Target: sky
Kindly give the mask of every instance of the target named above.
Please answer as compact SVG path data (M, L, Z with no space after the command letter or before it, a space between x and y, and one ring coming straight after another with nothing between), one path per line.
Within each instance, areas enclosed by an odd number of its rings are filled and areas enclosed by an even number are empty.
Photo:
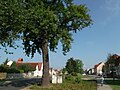
M82 30L73 35L73 37L74 41L73 41L71 50L67 54L65 57L62 53L61 45L59 43L57 53L49 52L50 58L50 67L57 68L61 68L65 67L67 60L72 57L75 59L79 59L83 61L84 67L84 69L93 68L95 64L97 64L100 62L105 62L109 53L113 54L117 54L120 55L120 40L119 42L120 36L120 0L74 0L74 3L77 4L86 4L89 9L90 9L89 14L90 14L93 21L93 25ZM42 55L39 55L37 52L34 57L34 58L27 57L22 49L19 49L15 50L11 50L15 53L12 55L5 54L1 49L0 52L0 63L3 63L6 59L7 57L10 61L11 60L17 61L18 58L23 58L24 60L24 62L42 62Z

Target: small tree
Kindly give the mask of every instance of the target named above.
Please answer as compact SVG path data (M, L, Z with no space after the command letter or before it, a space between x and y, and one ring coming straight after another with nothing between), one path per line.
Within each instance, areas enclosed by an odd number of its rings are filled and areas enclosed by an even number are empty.
M11 68L17 68L16 64L16 60L15 62L14 60L10 67Z
M0 64L0 72L6 72L7 71L7 67L2 64L1 66Z
M105 64L105 67L106 71L111 72L109 71L113 71L116 66L119 66L119 63L118 62L120 58L117 54L108 54L107 60Z
M79 73L82 74L83 72L83 64L81 60L77 59L69 58L71 59L68 59L67 63L66 61L66 66L65 67L69 74L75 73Z
M4 61L6 62L3 62L3 65L7 65L8 61L9 61L8 58Z

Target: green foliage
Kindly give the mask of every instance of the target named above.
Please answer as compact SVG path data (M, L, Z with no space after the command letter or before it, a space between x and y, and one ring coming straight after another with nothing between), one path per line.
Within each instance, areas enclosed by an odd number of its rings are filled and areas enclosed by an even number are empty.
M13 61L12 65L9 67L13 68L16 68L16 61Z
M72 0L1 0L0 3L0 43L4 48L5 46L5 51L7 51L6 47L8 46L10 47L17 48L16 42L15 41L19 40L19 39L23 41L23 48L25 51L26 55L33 57L36 52L41 53L42 52L43 57L47 57L48 58L43 58L44 64L44 69L45 69L43 73L47 74L46 77L48 76L49 72L49 68L48 48L55 53L59 42L63 43L62 44L62 49L64 56L70 50L72 41L73 41L73 33L77 33L76 32L81 30L86 27L90 26L92 23L91 17L90 17L88 8L84 5L75 5ZM48 59L48 60L46 60L44 59Z
M19 70L20 73L24 73L24 70Z
M71 59L68 59L67 63L66 61L66 66L65 67L69 74L77 75L75 74L79 73L82 74L83 72L83 64L81 60L77 59L69 58Z
M66 70L66 68L63 68L62 71L63 74L65 74Z
M20 36L19 32L20 30L19 25L20 27L20 14L19 16L20 12L19 6L18 2L19 4L18 0L0 0L0 42L1 46L5 47L5 49L4 49L6 53L13 54L9 52L6 51L8 51L6 47L8 46L11 47L16 48L17 44L16 46L15 42Z
M34 71L36 69L34 68L29 64L20 64L17 69L22 70L25 72Z
M111 86L112 90L120 90L120 80L106 80L105 82L109 85Z
M104 72L108 72L112 71L112 72L117 68L115 67L119 66L119 62L120 58L117 54L108 54L107 60L104 67L103 66L103 70Z
M7 71L7 67L3 65L0 65L0 72L6 72Z
M71 75L73 76L77 76L77 72L72 72Z
M31 1L26 0L22 1L23 0L1 0L0 3L0 13L1 11L0 18L0 42L3 47L9 46L12 47L17 46L15 42L18 39L22 39L23 41L24 49L27 55L31 55L34 56L34 54L37 50L40 54L41 50L41 48L45 40L46 39L49 44L48 45L51 51L55 51L55 49L57 49L58 42L60 41L62 44L63 48L63 52L64 54L69 51L70 47L71 49L72 36L72 32L77 32L77 30L81 30L86 27L91 25L92 23L92 21L90 16L88 13L89 11L86 5L75 5L73 2L73 0L55 0L57 1L50 0L52 1L36 0Z
M97 87L96 81L84 81L80 83L76 83L68 82L67 81L61 84L50 84L51 87L48 89L46 88L42 88L42 86L34 85L33 85L29 88L32 90L97 90L97 89L96 85Z
M5 65L0 65L0 72L11 73L19 73L19 70L15 68L10 68Z
M7 65L8 61L9 61L8 58L3 62L3 65Z
M75 84L76 83L75 80L75 76L69 75L68 74L65 78L66 81L71 82Z
M67 75L65 78L65 80L66 80L75 84L76 83L81 83L82 82L82 78L81 80L82 76L80 75L75 76L71 75Z
M74 81L74 79L72 75L68 75L64 78L68 81Z
M81 83L82 82L82 78L81 80L82 76L81 76L80 75L75 78L75 83Z
M14 68L8 68L6 72L9 73L20 73L20 71L18 69Z

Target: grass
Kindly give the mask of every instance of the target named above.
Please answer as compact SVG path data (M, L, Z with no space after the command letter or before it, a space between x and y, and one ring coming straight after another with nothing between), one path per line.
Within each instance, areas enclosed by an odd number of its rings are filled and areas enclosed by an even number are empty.
M105 82L112 87L113 90L120 90L120 80L106 80Z
M5 80L0 80L0 85L3 85L5 82Z
M79 83L74 83L70 81L66 81L61 84L52 84L50 85L50 89L44 89L40 86L36 85L34 85L31 87L29 88L32 90L96 90L97 89L96 85L97 87L96 82L97 81L93 81L89 80L90 81L82 81Z
M88 75L84 75L84 76L81 77L83 78L92 78Z

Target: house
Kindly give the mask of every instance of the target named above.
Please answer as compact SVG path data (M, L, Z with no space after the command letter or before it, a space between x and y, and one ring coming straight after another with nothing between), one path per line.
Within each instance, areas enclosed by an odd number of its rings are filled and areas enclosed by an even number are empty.
M55 75L62 75L62 70L50 68L49 71L50 76Z
M16 64L17 66L17 67L22 64L28 64L32 66L34 69L35 67L35 71L33 71L33 76L39 77L37 76L42 77L43 73L43 63L39 62L23 62L23 58L19 58ZM29 74L30 74L30 73L29 72Z
M13 61L11 60L7 62L7 66L10 67L12 65Z
M53 84L60 83L62 83L62 70L50 68L49 70L50 78L51 79Z
M101 62L97 64L94 66L94 73L97 75L101 75L102 73L102 69L105 64L103 63L105 62Z
M85 74L92 75L94 74L94 68L90 68L92 69L87 69L85 70Z
M55 75L57 75L57 73L55 69L51 68L50 67L49 72L50 76Z

